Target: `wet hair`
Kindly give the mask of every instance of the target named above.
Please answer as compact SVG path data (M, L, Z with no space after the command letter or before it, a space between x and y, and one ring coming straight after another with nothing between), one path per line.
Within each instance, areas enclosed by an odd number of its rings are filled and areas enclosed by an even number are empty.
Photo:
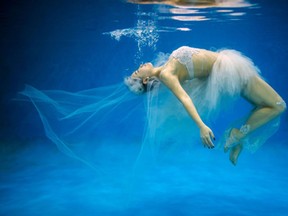
M160 82L157 78L153 77L149 78L148 83L146 84L144 84L142 79L140 78L134 78L130 76L124 78L124 83L129 89L129 90L135 94L140 95L145 93L148 91L150 91L156 87Z

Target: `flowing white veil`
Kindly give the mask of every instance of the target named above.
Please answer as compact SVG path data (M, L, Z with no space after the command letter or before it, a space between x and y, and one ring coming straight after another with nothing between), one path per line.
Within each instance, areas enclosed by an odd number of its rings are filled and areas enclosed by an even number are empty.
M117 139L126 129L126 133L130 125L125 123L129 116L136 112L139 107L137 104L141 104L142 98L134 95L128 91L126 87L122 83L120 84L97 88L72 93L60 90L49 90L41 91L31 86L27 85L20 94L26 96L24 100L29 99L33 104L37 110L43 124L46 136L57 146L59 150L71 157L75 158L90 166L99 170L98 164L102 162L94 158L93 149L97 149L105 141L113 138Z

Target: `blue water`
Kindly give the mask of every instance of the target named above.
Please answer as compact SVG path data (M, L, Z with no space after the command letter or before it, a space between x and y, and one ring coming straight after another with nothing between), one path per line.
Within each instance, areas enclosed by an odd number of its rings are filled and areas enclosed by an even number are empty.
M111 132L103 131L103 137L99 137L99 145L82 151L90 152L97 164L96 170L62 153L45 136L42 124L36 111L31 104L14 100L27 83L40 89L60 89L70 91L76 91L118 83L141 63L153 59L158 52L168 53L180 46L185 45L209 49L230 48L236 49L250 57L261 70L264 77L287 102L287 50L288 27L286 23L288 5L283 1L272 2L263 0L251 1L252 6L235 8L213 8L197 9L200 13L188 15L188 19L200 14L202 21L182 21L174 19L169 6L157 5L137 5L115 0L105 1L74 0L70 1L38 1L28 0L11 2L6 0L1 8L0 63L1 75L0 84L1 88L0 173L0 215L141 215L287 215L288 205L287 138L287 113L283 115L279 131L268 140L263 147L254 154L243 152L236 167L229 162L228 155L217 149L212 151L205 149L199 144L163 152L153 163L148 159L140 164L135 164L140 148L143 130L141 108L137 111L140 117L126 122L126 128L111 127ZM226 122L216 121L219 127L224 127L230 119ZM119 113L114 113L115 119L119 118Z

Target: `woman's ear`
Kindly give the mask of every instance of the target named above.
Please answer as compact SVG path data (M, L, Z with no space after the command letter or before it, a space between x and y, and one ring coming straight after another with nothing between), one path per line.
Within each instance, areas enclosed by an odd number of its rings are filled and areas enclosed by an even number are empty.
M142 83L146 85L148 83L149 79L149 77L145 77L147 78L144 78L142 82L144 82Z

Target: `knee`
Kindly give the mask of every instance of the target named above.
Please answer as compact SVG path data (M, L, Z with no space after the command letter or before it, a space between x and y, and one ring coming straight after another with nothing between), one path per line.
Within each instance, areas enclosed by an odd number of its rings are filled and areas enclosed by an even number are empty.
M287 108L285 101L283 100L284 101L280 101L276 102L276 104L274 108L278 115L282 114Z

